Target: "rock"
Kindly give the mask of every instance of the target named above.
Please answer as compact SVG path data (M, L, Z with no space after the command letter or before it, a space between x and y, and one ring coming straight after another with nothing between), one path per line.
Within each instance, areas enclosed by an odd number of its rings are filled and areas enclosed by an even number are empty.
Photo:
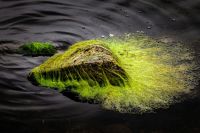
M123 86L124 84L127 80L128 79L124 70L120 67L119 63L116 58L109 49L105 48L103 45L97 44L93 44L95 45L91 45L83 46L75 48L71 48L68 50L63 54L59 54L55 55L42 64L38 67L34 68L30 74L29 75L29 79L33 82L38 84L42 84L41 79L50 81L55 82L63 82L72 81L74 80L79 81L83 80L88 82L89 86L93 86L97 85L101 86L105 86L109 84L115 86Z
M54 45L48 42L28 42L30 43L25 43L25 44L19 47L18 52L19 53L24 54L22 55L33 56L48 56L52 55L56 53L56 49L55 46L52 46Z

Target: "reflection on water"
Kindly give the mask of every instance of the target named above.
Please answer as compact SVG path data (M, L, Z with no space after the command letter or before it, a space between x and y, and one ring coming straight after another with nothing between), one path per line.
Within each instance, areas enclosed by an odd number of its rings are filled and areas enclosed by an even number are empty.
M199 52L198 44L200 40L199 34L200 34L200 0L104 0L84 0L80 1L70 0L34 0L30 1L22 0L0 0L0 49L1 53L0 58L0 120L1 118L0 131L3 133L9 132L11 130L21 133L36 132L44 133L65 132L87 132L96 133L114 132L151 131L163 132L164 131L183 131L198 132L200 123L199 119L200 103L200 99L197 97L172 106L172 107L166 110L158 110L158 113L138 115L121 114L114 112L103 110L97 105L92 104L75 102L60 94L55 90L46 89L34 86L26 79L26 76L32 68L42 63L48 57L26 57L15 54L10 54L11 51L17 47L23 42L35 40L42 41L52 41L62 50L66 49L71 44L78 41L104 36L111 34L121 34L127 32L144 32L148 35L164 39L165 41L174 40L178 40L187 44L196 49L197 53ZM199 94L197 87L193 94Z

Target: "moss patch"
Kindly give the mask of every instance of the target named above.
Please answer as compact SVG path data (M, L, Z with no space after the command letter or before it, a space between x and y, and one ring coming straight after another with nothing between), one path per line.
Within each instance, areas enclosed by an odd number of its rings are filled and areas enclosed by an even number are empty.
M31 43L27 43L23 45L19 48L19 53L21 53L25 55L34 56L42 56L40 55L48 56L52 55L56 53L56 49L51 43L47 42L29 42Z
M58 88L61 92L68 89L70 91L79 95L83 99L94 100L100 102L104 108L121 112L135 112L139 113L148 111L152 111L155 109L168 107L171 103L178 102L173 99L183 94L187 94L194 88L197 83L197 72L192 72L198 69L192 54L192 50L189 49L180 44L169 44L160 42L143 35L131 35L129 34L124 36L111 38L90 40L77 43L73 45L63 54L56 54L45 62L31 71L30 76L35 79L35 82L42 86L45 86L53 88ZM116 59L118 66L125 72L128 79L123 85L114 85L108 82L105 86L95 82L92 86L89 80L94 81L90 76L86 79L73 76L74 71L71 71L65 75L72 78L63 79L59 74L63 73L60 69L72 64L75 59L71 58L74 53L78 53L76 57L82 53L80 51L90 45L96 45L104 47L112 52L112 57ZM87 70L83 75L87 75L91 71ZM106 77L105 73L101 72L101 76ZM115 79L116 75L112 77Z

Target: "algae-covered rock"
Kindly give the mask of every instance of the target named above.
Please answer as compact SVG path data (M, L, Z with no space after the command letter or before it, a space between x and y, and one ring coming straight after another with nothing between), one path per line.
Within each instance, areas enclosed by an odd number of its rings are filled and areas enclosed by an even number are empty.
M158 41L149 37L141 35L136 35L127 34L127 35L118 37L89 40L79 42L73 45L63 54L56 54L39 66L33 69L29 75L29 79L36 84L42 86L59 89L65 95L75 100L88 101L100 103L104 108L121 112L131 112L142 113L148 111L153 111L159 108L167 108L171 104L179 101L179 99L184 94L189 94L195 87L198 83L199 71L199 66L196 61L196 57L193 56L193 50L189 49L182 44L170 44Z
M32 56L48 56L52 55L56 53L56 50L55 45L54 47L51 43L47 42L28 42L30 43L25 43L25 44L19 47L18 52L25 55Z
M114 56L110 50L102 45L98 45L94 44L95 45L90 45L79 47L74 49L72 48L67 51L63 54L58 54L49 59L41 65L32 70L32 71L29 76L29 79L35 83L45 86L53 87L57 87L51 84L54 82L56 84L62 84L62 89L66 89L68 87L72 87L77 86L74 84L69 82L78 81L86 81L89 85L90 86L105 86L109 84L115 86L123 86L127 79L127 77L124 70L120 67L116 57Z

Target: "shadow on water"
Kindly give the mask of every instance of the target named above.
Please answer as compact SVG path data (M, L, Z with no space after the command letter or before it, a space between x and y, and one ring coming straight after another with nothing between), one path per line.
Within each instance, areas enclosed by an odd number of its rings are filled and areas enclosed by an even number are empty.
M35 40L40 41L52 41L61 50L65 50L72 44L78 41L104 36L108 36L110 33L115 34L122 34L128 32L143 32L151 36L171 40L180 41L195 49L198 57L199 50L200 34L200 0L103 0L84 0L80 1L70 0L59 0L55 1L49 0L34 0L30 1L22 0L0 0L0 68L0 133L12 132L19 133L53 133L57 132L62 133L116 133L147 132L200 132L200 96L199 85L185 101L173 105L168 109L162 109L155 111L158 113L136 114L122 114L115 112L104 110L97 104L81 103L73 100L66 97L54 90L46 88L34 86L27 79L27 74L32 68L42 63L48 57L28 57L15 54L12 52L24 42Z

